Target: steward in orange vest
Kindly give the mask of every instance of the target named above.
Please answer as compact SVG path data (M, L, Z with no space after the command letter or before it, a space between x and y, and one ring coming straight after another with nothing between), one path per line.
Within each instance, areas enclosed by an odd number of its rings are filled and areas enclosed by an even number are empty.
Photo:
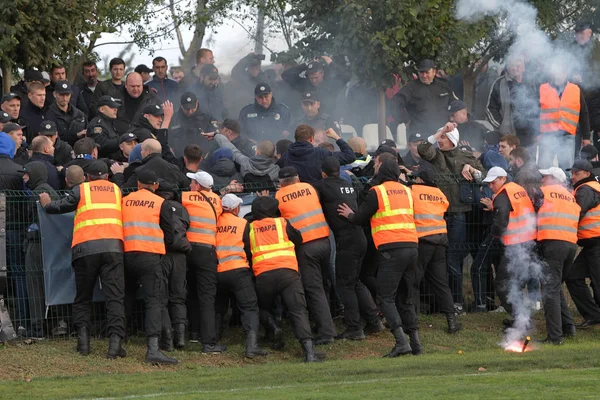
M243 237L245 251L251 261L253 273L256 277L256 291L260 312L261 322L265 327L269 336L273 336L274 340L272 347L278 350L284 346L282 332L271 313L276 297L280 296L289 313L294 334L301 344L305 358L305 362L313 362L320 361L320 355L315 353L303 286L298 271L298 265L295 255L295 249L302 244L301 234L284 218L279 217L279 202L271 197L262 196L254 200L252 204L252 214L253 220L248 226L248 234Z
M411 353L420 354L422 350L418 334L418 322L414 307L411 301L418 258L418 240L414 217L413 198L409 188L398 182L400 170L396 160L385 159L380 167L376 177L381 184L373 187L355 213L344 203L338 209L339 213L358 226L370 220L372 236L376 247L380 255L380 262L377 278L378 285L377 296L380 309L384 315L397 343L386 357L395 357ZM410 346L406 339L404 330L410 335Z
M547 336L546 341L556 344L562 344L563 336L575 334L575 326L562 290L562 284L571 268L577 251L577 229L581 208L577 203L571 191L565 188L567 181L565 173L559 168L553 167L546 170L539 170L543 177L541 191L543 195L543 204L538 208L537 223L537 239L539 243L540 254L543 260L542 266L544 278L542 282L542 298L544 305L544 314L546 322Z
M523 269L529 269L533 263L539 262L534 259L534 248L537 228L536 215L530 199L525 189L515 183L507 182L507 172L500 167L492 167L483 182L488 183L494 195L493 204L494 219L491 228L491 236L499 238L504 246L504 252L501 260L496 270L495 287L503 307L512 315L512 304L508 302L509 288L512 280L517 279L508 269L508 264L518 259ZM506 321L505 325L512 326L512 321ZM529 278L529 274L525 272L521 275ZM520 286L527 282L518 282Z
M121 204L121 192L118 186L108 181L108 167L103 161L93 161L87 171L89 181L76 186L69 195L59 200L51 202L50 198L46 193L40 194L40 203L48 214L61 214L75 211L72 248L72 261L76 284L76 294L73 307L74 320L78 333L77 351L83 355L89 355L89 346L90 324L92 308L93 289L99 277L101 278L106 303L108 332L110 339L107 358L126 357L126 350L120 345L125 333L124 292L123 239Z
M593 168L590 162L585 160L577 160L571 170L571 179L575 191L574 195L577 203L581 208L580 218L578 228L578 244L583 247L574 262L570 272L566 279L566 283L572 298L579 312L585 321L576 327L584 328L600 324L600 201L600 185L592 173ZM585 280L586 276L591 279L592 295Z
M446 316L449 333L455 333L462 329L462 325L457 323L452 295L448 283L446 256L448 241L446 223L444 216L449 206L449 202L443 192L435 186L433 173L428 170L423 170L418 173L417 183L411 186L413 201L415 226L419 240L418 262L414 282L413 304L418 314L420 307L420 288L421 282L425 276L433 291L439 310Z
M299 267L309 310L316 323L318 330L317 345L332 343L337 335L323 283L327 281L331 252L329 237L330 232L319 199L317 192L313 186L307 183L299 182L298 173L294 167L285 167L280 170L279 175L281 188L276 192L276 198L279 202L279 209L281 216L289 221L302 235L303 244L297 252Z
M216 243L216 250L219 263L218 268L218 283L216 309L217 326L222 326L222 320L228 309L230 294L235 295L237 305L240 309L242 325L246 334L245 357L252 358L259 356L266 356L267 352L258 346L259 314L258 303L253 280L253 276L248 264L247 257L244 247L243 235L249 235L248 223L245 219L238 216L243 200L233 194L226 194L222 199L223 212L219 218L217 226Z
M217 287L217 274L218 262L215 248L216 242L217 222L222 212L221 200L218 195L212 192L213 179L211 175L203 171L188 173L187 177L191 179L190 191L182 193L182 203L189 213L190 221L190 227L187 232L188 239L192 246L192 250L187 257L188 268L196 278L195 286L199 302L199 309L190 309L190 319L200 319L200 334L204 353L219 353L226 350L226 346L218 344L218 335L217 331L215 306ZM194 287L191 283L188 287Z
M143 298L145 306L145 332L147 339L147 347L146 362L158 364L177 364L177 360L167 356L160 351L160 340L162 328L162 313L164 308L163 297L166 283L163 276L161 261L161 256L166 254L166 250L163 231L161 227L161 221L167 219L172 220L172 211L170 206L159 196L154 193L158 186L158 178L156 173L149 169L143 169L137 172L138 182L138 190L122 198L123 225L125 254L126 286L126 294L131 302L135 301L137 289L141 285Z

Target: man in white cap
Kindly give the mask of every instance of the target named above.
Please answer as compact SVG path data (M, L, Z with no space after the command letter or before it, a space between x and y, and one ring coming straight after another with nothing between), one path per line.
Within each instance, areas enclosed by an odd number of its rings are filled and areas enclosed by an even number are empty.
M563 337L575 335L575 326L562 290L562 284L573 263L578 248L577 243L577 229L581 208L577 203L575 197L565 186L567 182L566 174L562 169L555 167L547 169L541 169L542 179L541 191L543 195L538 213L537 226L537 240L540 246L541 257L543 258L542 297L544 305L544 313L546 321L547 336L544 342L559 345L563 343Z
M467 236L467 226L466 213L472 210L472 204L460 195L461 191L461 185L467 185L485 170L478 160L470 153L458 149L459 135L456 124L449 122L419 145L417 149L422 159L431 163L435 174L435 183L446 196L449 202L449 207L445 217L447 226L449 243L447 257L449 280L449 285L452 292L457 313L463 313L463 290L462 281L463 261L469 252L468 248L464 244L464 240Z
M207 172L202 171L194 173L186 173L187 177L191 179L190 190L182 193L182 203L189 213L190 219L190 227L187 232L187 237L192 246L192 250L188 255L188 268L195 272L196 284L199 306L199 310L190 310L190 319L200 317L200 334L204 353L219 353L225 351L226 347L217 343L217 335L215 323L215 301L217 289L217 270L218 262L215 248L216 244L217 221L222 213L221 201L218 195L212 192L213 178Z
M490 232L494 239L499 239L504 249L503 256L496 269L495 287L503 307L513 315L513 301L508 299L511 286L515 284L521 286L531 278L529 268L532 263L533 253L536 237L536 217L532 203L524 188L507 180L507 172L500 167L492 167L483 182L488 183L494 195L493 201L487 198L481 200L485 211L493 211L493 220ZM505 319L504 323L507 328L512 326L514 321ZM515 272L514 264L519 262L519 274Z
M258 347L259 313L258 302L253 280L253 275L250 269L247 256L245 251L243 237L249 235L248 221L238 216L242 202L240 198L233 194L226 194L222 199L223 212L218 220L216 238L216 252L219 263L218 268L218 287L216 307L217 329L222 325L222 320L228 309L229 300L231 293L235 296L237 305L240 310L243 329L246 334L246 341L245 356L249 358L268 355L266 351ZM220 332L216 332L219 337Z

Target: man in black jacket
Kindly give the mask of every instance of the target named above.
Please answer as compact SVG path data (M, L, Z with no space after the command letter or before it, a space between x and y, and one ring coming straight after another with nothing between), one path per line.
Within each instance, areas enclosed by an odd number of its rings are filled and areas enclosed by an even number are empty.
M54 148L54 165L59 166L63 166L68 163L73 159L73 150L71 146L60 138L58 133L56 124L52 120L48 120L43 122L40 128L40 135L46 136L52 141Z
M28 143L32 143L33 138L39 134L39 128L45 117L44 103L46 94L44 85L38 82L34 82L29 85L28 100L21 108L19 117L24 121L27 126L26 137Z
M100 99L104 96L109 96L122 101L123 90L122 92L123 84L123 78L125 74L125 63L123 59L119 58L112 58L109 64L109 67L111 75L111 79L97 83L91 102L89 113L90 118L94 117L97 113Z
M24 139L25 139L23 131L26 127L13 123L8 123L4 125L3 131L11 137L15 143L16 149L14 154L13 161L21 165L25 165L29 160L29 154L27 150L27 144Z
M58 129L58 133L61 139L72 146L78 139L86 136L87 120L85 113L74 106L70 102L72 95L72 86L66 81L59 81L55 83L53 94L54 100L49 103L49 107L46 114L47 119L55 122Z
M199 105L200 110L205 113L209 114L219 121L222 121L228 118L229 114L225 106L223 92L222 88L219 86L220 80L218 69L213 64L206 64L201 68L199 79L196 83L187 88L196 95Z
M254 103L246 105L239 113L239 120L244 134L247 138L257 142L264 140L270 140L274 142L288 135L291 128L291 118L289 108L284 104L278 103L273 96L271 88L267 83L263 82L257 85L254 89Z
M68 163L64 165L63 171L67 170L70 166L75 165L80 166L86 175L89 173L89 168L94 162L98 157L98 146L93 139L89 138L82 138L77 141L73 147L74 156L75 158Z
M94 95L96 87L98 84L98 72L96 63L93 61L85 61L82 66L82 74L85 82L79 86L80 95L83 100L85 104L85 109L80 110L86 114L86 116L91 116L91 112L92 99Z
M97 103L97 115L89 123L86 136L92 138L101 148L99 152L101 157L111 157L114 153L118 152L118 141L120 136L115 127L115 121L117 116L118 108L122 106L114 97L108 96L102 96Z
M156 95L144 86L142 78L139 73L134 72L128 74L125 80L124 88L121 89L122 93L121 97L123 106L118 109L117 118L115 122L116 130L120 133L125 133L133 126L139 122L147 106L152 105L157 105L158 101Z
M46 136L42 135L34 138L34 139L31 145L32 155L29 161L42 161L48 171L48 184L55 190L61 190L63 181L60 177L60 175L55 165L54 155L55 149L52 140Z
M169 127L169 139L168 144L173 151L176 157L181 157L186 146L190 144L198 144L204 154L208 154L210 146L207 139L200 133L205 132L210 132L214 130L212 123L213 118L199 109L199 104L195 94L191 92L184 92L181 97L179 110L175 114Z

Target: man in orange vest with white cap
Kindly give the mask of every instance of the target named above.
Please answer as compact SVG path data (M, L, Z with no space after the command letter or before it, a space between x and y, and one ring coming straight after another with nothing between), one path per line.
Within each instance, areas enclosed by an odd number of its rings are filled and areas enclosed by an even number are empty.
M132 304L135 300L137 288L141 285L145 309L145 332L147 339L147 347L146 362L160 364L177 364L177 360L167 356L160 351L159 344L162 327L162 314L164 306L163 300L165 284L161 261L161 257L166 254L166 249L163 230L161 228L161 219L173 219L171 207L159 196L154 193L158 188L158 175L153 171L148 169L138 170L138 190L124 197L122 201L123 225L127 300Z
M243 200L234 194L226 194L222 199L223 212L218 220L216 238L216 252L219 263L218 268L218 287L216 305L216 318L222 320L227 311L231 293L235 296L237 305L241 312L241 319L246 338L245 356L250 359L259 356L266 356L267 352L259 347L257 338L259 327L259 308L252 275L244 248L244 237L249 235L248 221L238 216ZM216 321L219 326L223 321Z
M543 177L541 189L542 195L537 203L542 202L538 210L537 221L537 240L539 244L540 254L543 260L542 295L546 322L547 336L545 342L556 344L562 344L562 337L575 335L575 326L564 295L562 289L562 284L573 263L578 248L577 243L577 229L581 208L577 203L572 192L565 187L567 183L566 175L562 169L555 167L539 170Z

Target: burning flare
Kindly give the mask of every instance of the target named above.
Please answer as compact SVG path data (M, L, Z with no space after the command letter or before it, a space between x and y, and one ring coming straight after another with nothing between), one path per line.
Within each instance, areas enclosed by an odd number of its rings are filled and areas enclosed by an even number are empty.
M528 347L529 344L531 339L528 335L523 341L517 340L512 341L508 343L504 344L503 348L507 351L520 353L527 352L534 350L534 348L530 346Z

